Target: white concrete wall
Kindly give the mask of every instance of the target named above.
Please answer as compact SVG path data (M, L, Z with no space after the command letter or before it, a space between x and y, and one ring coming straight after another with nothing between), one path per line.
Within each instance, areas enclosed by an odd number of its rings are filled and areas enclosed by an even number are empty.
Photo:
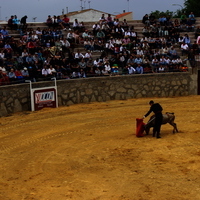
M101 14L105 14L105 17L109 16L108 15L107 13L95 11L96 10L92 10L85 12L81 12L80 14L76 14L72 16L69 16L70 20L70 22L74 22L75 19L78 19L79 22L83 21L84 22L98 22L100 18L103 15ZM111 14L112 18L114 19L115 17L116 16Z

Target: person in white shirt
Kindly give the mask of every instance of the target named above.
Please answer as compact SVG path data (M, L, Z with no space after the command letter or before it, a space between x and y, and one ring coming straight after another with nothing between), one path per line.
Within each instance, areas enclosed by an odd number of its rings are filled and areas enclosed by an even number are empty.
M93 31L93 35L97 35L96 34L101 27L99 24L100 23L95 23L92 27Z
M159 69L158 67L158 72L164 72L165 71L165 67L162 65L160 65Z
M55 67L54 69L52 65L50 65L49 70L51 76L55 77L56 76L56 72Z
M81 52L80 54L80 50L78 49L74 56L75 60L77 63L83 58L84 58L84 56Z
M84 58L84 59L87 63L89 59L92 59L92 54L89 50L85 53Z
M189 48L188 43L187 45L184 41L181 45L182 57L184 54L188 54Z
M69 54L70 50L70 47L71 45L69 41L65 38L62 40L60 40L62 45L61 47L63 52L63 53L68 52Z
M5 55L4 50L1 50L0 55L0 59L4 59L5 57Z
M111 68L109 62L106 62L104 66L104 71L109 74L111 73Z
M136 72L135 68L130 65L128 65L128 73L131 74L135 74Z
M181 58L179 56L176 60L178 64L182 64L183 62Z
M45 64L42 70L42 76L44 77L48 77L51 73L49 69L48 69L46 65Z

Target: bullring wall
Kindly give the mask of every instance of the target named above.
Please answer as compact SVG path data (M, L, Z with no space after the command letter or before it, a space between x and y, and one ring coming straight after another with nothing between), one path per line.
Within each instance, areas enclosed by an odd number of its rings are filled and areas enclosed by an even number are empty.
M194 76L187 72L183 73L169 73L157 74L129 75L123 76L103 77L89 78L79 79L61 80L57 81L58 93L58 106L65 106L79 103L98 102L113 100L124 100L132 98L159 97L185 96L190 95L196 95L197 91L196 87L197 84ZM29 82L26 84L3 86L0 87L0 116L5 116L14 113L24 111L31 111L30 88ZM33 88L49 86L54 86L54 81L49 81L47 82L42 82L32 83Z

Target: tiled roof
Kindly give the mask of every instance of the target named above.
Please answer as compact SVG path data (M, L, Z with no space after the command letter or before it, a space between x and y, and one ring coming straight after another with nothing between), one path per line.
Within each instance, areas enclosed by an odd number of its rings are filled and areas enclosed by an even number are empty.
M120 14L116 15L116 19L118 19L132 13L133 12L127 12Z
M92 9L85 9L83 10L75 11L67 13L67 16L72 16L78 14L84 13L92 10L103 13L108 14L110 13L103 12L98 10ZM111 13L111 15L112 15L112 14Z

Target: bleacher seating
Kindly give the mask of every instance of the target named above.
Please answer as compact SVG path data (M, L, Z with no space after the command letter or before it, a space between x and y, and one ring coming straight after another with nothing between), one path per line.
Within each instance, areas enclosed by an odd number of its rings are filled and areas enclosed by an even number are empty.
M84 71L77 70L77 64L75 57L74 57L78 50L81 54L85 54L86 50L84 46L84 40L82 37L82 32L86 29L90 32L93 39L95 40L92 27L94 23L92 22L84 22L84 29L76 35L76 42L71 43L71 47L69 51L65 52L65 54L57 54L55 46L51 46L50 48L37 48L37 51L41 49L43 56L42 66L37 65L37 73L41 73L37 78L31 79L34 81L45 80L49 80L50 76L48 77L41 76L43 66L48 64L48 68L53 62L48 63L48 57L50 54L52 60L62 57L62 59L68 59L68 62L65 67L65 72L62 76L56 75L57 78L69 78L87 77L103 75L109 75L130 74L126 67L127 63L123 63L123 65L119 66L117 65L120 60L114 61L112 59L117 59L120 52L117 49L115 45L110 49L105 47L105 43L102 48L93 49L91 53L92 55L92 62L97 59L98 59L105 64L107 60L111 66L110 72L106 74L106 73L95 71L96 68L100 68L101 72L104 68L105 67L94 67L93 71L87 71L87 73L83 75ZM133 20L128 22L129 27L132 27L133 31L137 33L137 38L132 40L130 45L131 49L124 45L125 49L121 54L128 54L128 58L126 58L126 62L128 60L130 55L134 55L136 57L138 46L137 41L142 39L144 37L143 32L144 25L141 20ZM6 23L1 22L0 25L2 29L5 25L9 32L9 36L13 38L16 44L24 34L21 30L10 30ZM183 36L187 33L191 41L191 45L196 40L195 35L195 31L198 26L200 26L200 18L197 18L194 31L189 31L184 28L179 34ZM32 22L27 24L27 29L30 33L30 31L38 29L44 30L49 28L46 23ZM180 44L176 41L173 45L181 59L186 61L188 55L183 56L180 48ZM170 71L168 66L164 71L159 72L180 71L185 71L187 68L184 63L182 67L174 67L176 68ZM148 55L151 59L152 60L154 56L157 56L158 46L150 49L152 51ZM59 30L62 32L63 38L66 38L68 34L73 27L71 25L70 29L61 30L60 26L58 26ZM158 72L158 68L157 66L155 72L150 64L149 67L144 69L142 73L147 73ZM23 71L24 67L29 69L30 74L33 73L32 68L30 71L27 63L17 66ZM16 59L19 53L15 49L12 53L11 59ZM108 38L103 42L111 43L112 33L108 33ZM9 57L1 61L1 65L7 65L9 61ZM64 66L55 66L59 68L57 73L62 73L60 68ZM19 80L15 80L16 83L22 82L24 81ZM137 64L134 64L133 68L136 68ZM112 56L113 53L116 56L113 58ZM147 55L143 55L143 59L147 56ZM69 59L72 62L69 64ZM9 70L13 67L11 67L6 70ZM69 66L70 64L70 73L69 70ZM47 57L43 55L47 54ZM14 68L18 68L15 65ZM121 36L124 38L124 35ZM28 51L30 52L30 48ZM143 65L146 66L146 64Z

